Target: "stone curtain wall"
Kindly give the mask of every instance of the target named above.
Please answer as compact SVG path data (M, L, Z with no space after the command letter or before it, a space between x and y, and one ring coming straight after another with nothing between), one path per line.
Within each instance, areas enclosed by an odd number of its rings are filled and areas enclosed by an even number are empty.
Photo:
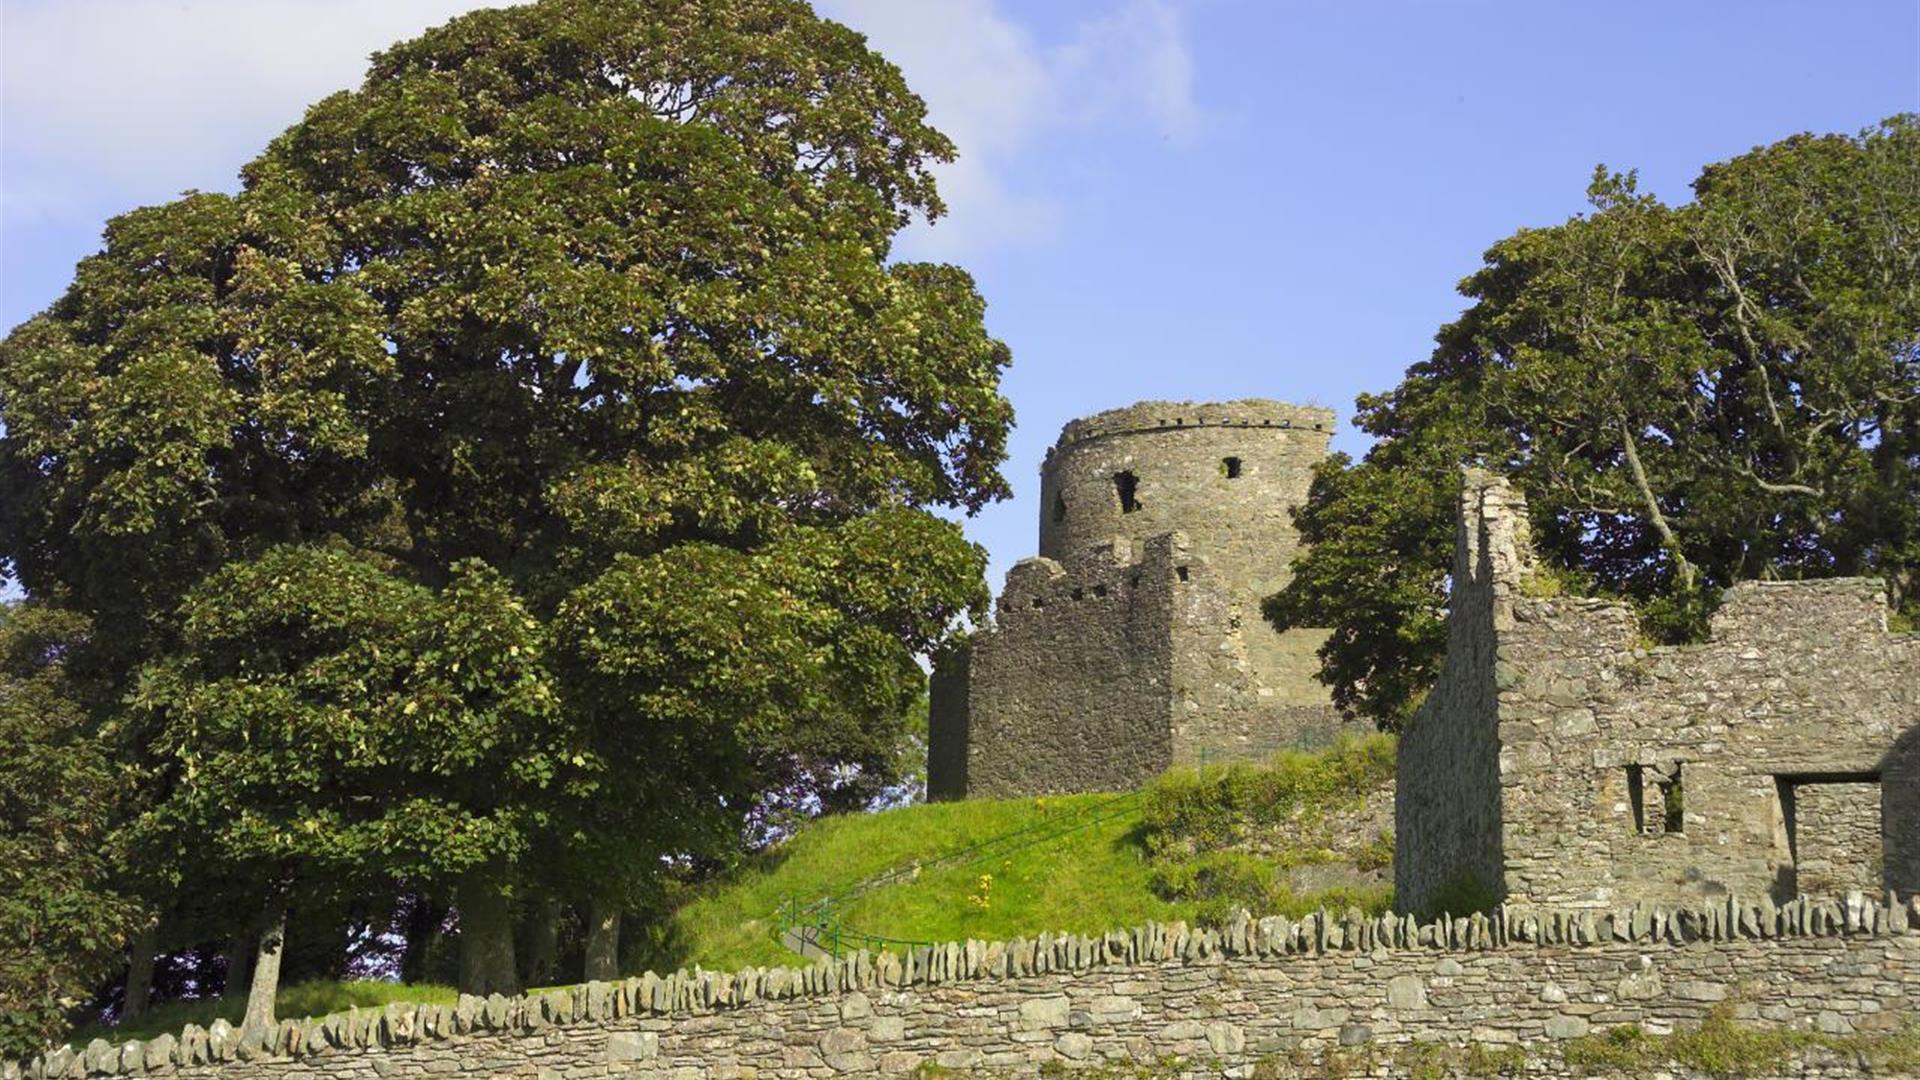
M1023 560L1009 573L992 630L975 635L965 658L964 710L951 686L961 676L950 661L938 675L948 685L932 717L929 794L989 796L1137 788L1171 764L1175 685L1172 629L1176 609L1190 609L1192 592L1203 587L1207 569L1191 562L1175 536L1156 537L1136 563L1124 543L1084 553L1066 565L1045 558ZM956 783L951 774L955 757L964 755L964 778Z
M1713 622L1713 640L1699 646L1638 648L1626 609L1586 600L1531 600L1516 604L1516 628L1500 642L1500 662L1513 676L1499 701L1507 893L1525 902L1605 905L1641 897L1669 902L1729 892L1786 899L1799 887L1795 853L1823 867L1805 883L1829 894L1849 888L1920 890L1920 880L1887 880L1881 859L1866 856L1860 830L1881 831L1882 763L1901 734L1920 724L1920 639L1887 633L1884 587L1878 580L1844 579L1787 584L1753 583L1734 588ZM1646 776L1677 770L1680 829L1655 828L1663 798ZM1851 810L1809 782L1810 777L1847 783L1856 794ZM1787 788L1811 799L1812 816L1788 813ZM1642 778L1641 813L1636 816L1631 787L1636 770Z
M429 1076L771 1078L904 1075L929 1067L1034 1076L1044 1068L1184 1058L1191 1076L1313 1060L1339 1048L1402 1048L1415 1041L1523 1047L1544 1056L1556 1042L1625 1023L1660 1033L1697 1022L1717 1007L1752 1025L1848 1033L1896 1032L1913 1024L1920 995L1920 904L1880 906L1856 895L1841 903L1561 912L1507 908L1486 916L1421 924L1395 917L1236 918L1223 932L1156 925L1090 938L1044 936L1006 943L958 943L901 957L860 955L807 968L645 977L515 998L464 998L455 1006L396 1006L280 1025L269 1042L240 1040L223 1024L144 1042L65 1049L27 1066L0 1066L0 1079L153 1073L210 1078L341 1080Z
M1448 621L1448 647L1441 678L1399 738L1395 804L1395 897L1402 909L1424 913L1476 889L1495 893L1502 878L1502 819L1495 655L1499 634L1512 628L1514 592L1532 557L1523 505L1505 481L1483 471L1470 471L1462 484Z
M1518 546L1456 599L1446 676L1402 743L1403 827L1397 858L1404 903L1418 908L1440 878L1477 865L1498 865L1487 885L1498 895L1521 903L1603 907L1643 899L1680 904L1733 894L1788 899L1798 888L1795 852L1819 868L1807 878L1827 895L1846 889L1916 891L1913 754L1899 750L1920 726L1920 637L1889 633L1883 583L1864 579L1742 584L1728 593L1706 644L1645 648L1627 607L1602 600L1529 596L1528 558ZM1526 508L1499 480L1470 475L1466 530L1485 537L1521 536ZM1451 800L1470 808L1454 821L1421 824ZM1497 789L1489 790L1484 756L1497 753ZM1867 832L1879 832L1883 858L1868 855ZM1793 792L1806 794L1811 815L1796 813ZM1454 737L1472 741L1472 750L1439 745ZM1497 807L1497 828L1483 817L1489 801ZM1820 785L1849 784L1850 798Z

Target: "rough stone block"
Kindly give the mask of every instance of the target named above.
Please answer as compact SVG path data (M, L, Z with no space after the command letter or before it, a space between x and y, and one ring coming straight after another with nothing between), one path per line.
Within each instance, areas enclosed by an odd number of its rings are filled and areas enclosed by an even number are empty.
M606 1055L608 1062L616 1064L629 1062L654 1060L659 1054L659 1037L656 1032L613 1032L608 1037Z
M1043 997L1029 998L1020 1002L1018 1010L1019 1016L1019 1025L1022 1030L1038 1030L1065 1026L1069 1020L1070 1000L1064 995L1051 995Z

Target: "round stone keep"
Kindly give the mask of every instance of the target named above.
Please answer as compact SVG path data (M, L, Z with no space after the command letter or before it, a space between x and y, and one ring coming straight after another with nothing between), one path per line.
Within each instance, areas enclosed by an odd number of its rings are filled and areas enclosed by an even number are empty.
M1332 410L1259 399L1215 403L1148 401L1070 422L1042 465L1040 555L1063 561L1087 549L1124 537L1136 551L1152 536L1183 531L1231 591L1245 599L1264 598L1283 585L1299 544L1289 512L1305 500L1314 465L1326 455L1335 420Z

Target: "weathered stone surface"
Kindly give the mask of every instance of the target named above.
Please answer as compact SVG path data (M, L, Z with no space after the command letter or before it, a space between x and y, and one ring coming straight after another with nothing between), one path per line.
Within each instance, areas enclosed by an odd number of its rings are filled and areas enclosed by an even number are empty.
M1881 905L1840 902L1849 892L1920 894L1920 645L1920 635L1888 633L1885 585L1870 578L1744 583L1729 591L1702 645L1646 648L1623 604L1550 594L1537 587L1525 504L1505 479L1470 470L1463 484L1443 675L1401 737L1396 814L1396 903L1424 912L1445 896L1481 892L1518 905L1592 911L1639 900L1665 906L1666 917L1639 907L1628 916L1635 939L1648 927L1671 938L1713 940L1773 932L1766 906L1732 899L1813 897L1820 903L1785 909L1796 933L1858 933ZM1576 913L1538 925L1544 941L1583 944L1599 933L1599 924Z
M1834 1034L1895 1031L1920 1020L1920 935L1892 929L1902 896L1854 900L1855 933L1823 935L1815 923L1782 924L1775 936L1674 940L1666 911L1650 911L1643 936L1619 940L1627 919L1619 912L1612 932L1586 938L1576 912L1502 910L1484 927L1479 946L1404 944L1343 929L1349 920L1306 920L1355 939L1317 951L1223 953L1220 935L1175 924L1129 933L1129 940L1186 941L1166 959L1112 961L1101 937L1046 937L1025 947L1058 958L1059 971L1007 979L978 969L865 991L844 988L859 963L766 975L791 991L748 1001L695 974L656 979L672 1010L531 1026L550 993L490 1003L509 1025L460 1032L418 1022L414 1039L383 1043L377 1020L409 1010L362 1010L316 1022L288 1022L254 1054L214 1056L207 1033L191 1026L178 1038L65 1051L20 1071L23 1076L156 1071L190 1080L400 1080L462 1075L659 1080L820 1080L831 1073L907 1075L924 1064L1029 1076L1049 1062L1186 1059L1203 1074L1242 1076L1277 1053L1315 1055L1344 1044L1387 1062L1408 1041L1478 1042L1551 1055L1558 1043L1627 1023L1658 1033L1675 1031L1731 1001L1741 1022ZM1504 926L1528 924L1570 933L1565 944L1537 944L1506 936ZM235 1042L231 1027L217 1023L213 1036L224 1047ZM1793 1074L1841 1077L1846 1067ZM929 971L934 957L964 950L924 949ZM1464 923L1441 936L1473 938ZM305 1044L334 1047L322 1055L301 1051ZM373 1044L344 1049L355 1037L372 1037Z
M1063 1027L1067 1024L1072 1000L1064 995L1050 995L1044 997L1030 998L1019 1003L1018 1010L1020 1025L1029 1030Z
M967 650L943 660L933 676L928 790L932 798L1122 789L1136 786L1176 761L1256 758L1303 741L1317 743L1347 724L1330 705L1326 688L1313 677L1324 630L1275 631L1258 617L1261 600L1284 578L1300 544L1289 511L1305 499L1313 465L1325 456L1335 417L1326 409L1252 400L1215 404L1144 402L1068 424L1042 469L1040 551L1008 573L993 626L975 633Z
M1427 1007L1427 1000L1424 980L1415 975L1397 975L1388 981L1386 997L1389 1007L1398 1010L1417 1010Z
M1584 1017L1572 1015L1555 1015L1547 1018L1545 1025L1545 1033L1551 1039L1571 1039L1586 1035L1591 1027L1590 1022Z
M607 1039L606 1057L609 1062L618 1063L651 1060L659 1055L659 1035L654 1032L613 1032Z

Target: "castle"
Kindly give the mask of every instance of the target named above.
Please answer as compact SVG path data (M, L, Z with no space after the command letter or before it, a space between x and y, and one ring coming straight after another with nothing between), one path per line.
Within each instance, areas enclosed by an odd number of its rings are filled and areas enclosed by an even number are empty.
M1557 595L1534 574L1524 502L1501 478L1470 470L1460 498L1444 673L1399 741L1395 868L1399 913L1315 912L1298 919L1240 913L1218 928L1154 922L1092 936L1046 932L1009 941L901 942L899 950L816 956L803 967L687 971L441 1004L387 1004L240 1033L223 1020L150 1039L59 1048L27 1064L0 1061L0 1080L132 1075L259 1080L478 1075L811 1080L969 1070L1026 1076L1172 1062L1181 1076L1326 1075L1360 1057L1370 1075L1473 1072L1476 1052L1505 1073L1587 1075L1567 1047L1620 1049L1718 1018L1780 1033L1777 1075L1877 1075L1910 1036L1920 989L1920 635L1889 633L1883 586L1864 579L1742 584L1728 595L1704 644L1647 648L1621 603ZM1047 463L1042 553L1011 573L998 622L940 676L937 773L948 794L1121 785L1170 760L1241 753L1325 731L1327 707L1298 682L1314 634L1277 635L1240 615L1283 578L1298 541L1283 519L1326 443L1327 415L1267 402L1204 407L1143 405L1071 425ZM1488 909L1446 906L1464 881Z
M1884 584L1870 579L1743 583L1728 592L1705 643L1654 648L1639 640L1630 608L1604 599L1555 596L1535 573L1525 503L1503 478L1470 469L1463 478L1443 674L1401 736L1395 810L1396 905L1405 912L1492 901L1588 910L1638 902L1684 905L1757 898L1772 904L1851 893L1920 895L1920 636L1889 633ZM1069 423L1042 465L1040 553L1010 570L992 623L937 663L932 684L928 795L934 799L1132 789L1176 763L1247 758L1326 741L1344 725L1314 675L1324 630L1275 631L1259 615L1261 600L1284 585L1301 541L1290 520L1331 437L1332 412L1259 399L1215 404L1145 402Z
M1679 906L1831 899L1851 894L1920 895L1920 635L1889 633L1885 584L1865 578L1741 583L1727 593L1704 643L1655 647L1638 640L1632 611L1618 601L1554 595L1536 579L1525 503L1504 479L1471 469L1463 481L1448 619L1448 653L1440 680L1400 737L1396 797L1396 905L1406 911L1438 910L1470 898L1572 910L1645 903Z
M1323 630L1275 631L1260 615L1261 601L1284 585L1300 543L1290 512L1305 499L1314 465L1325 456L1334 424L1332 411L1265 400L1212 403L1143 402L1069 423L1042 464L1039 556L1021 561L1009 573L991 624L937 663L932 685L928 791L934 799L1134 788L1174 763L1264 757L1281 748L1324 744L1344 723L1314 676Z

